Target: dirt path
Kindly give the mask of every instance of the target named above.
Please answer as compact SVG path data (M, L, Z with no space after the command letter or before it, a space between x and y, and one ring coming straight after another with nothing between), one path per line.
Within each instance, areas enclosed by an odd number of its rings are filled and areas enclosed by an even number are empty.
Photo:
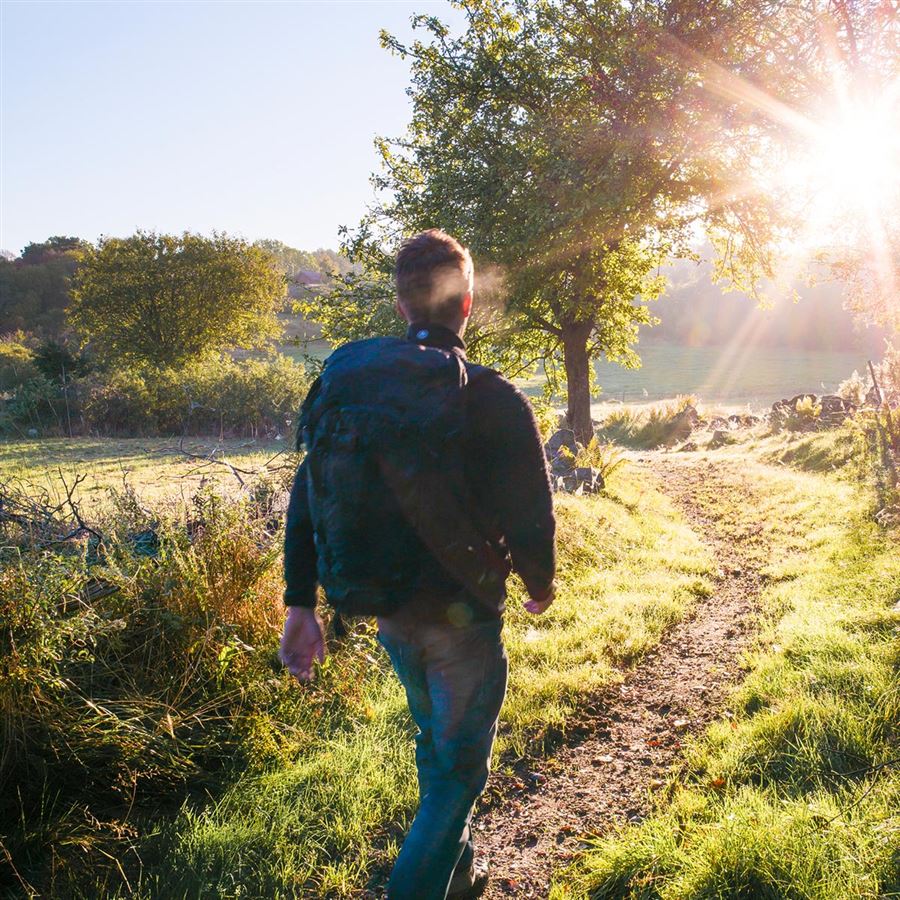
M647 453L639 462L651 472L715 554L720 572L713 595L698 602L690 618L674 626L655 649L614 689L590 705L603 711L592 720L592 732L577 744L564 747L517 785L498 785L505 798L475 820L477 846L491 859L492 881L485 897L547 897L551 871L572 857L584 835L601 833L615 822L640 820L650 810L652 790L661 786L667 770L678 758L684 737L698 732L720 713L725 696L739 674L738 659L751 634L754 604L761 583L751 556L725 537L725 529L700 497L708 496L711 488L727 493L735 489L726 474L702 461Z

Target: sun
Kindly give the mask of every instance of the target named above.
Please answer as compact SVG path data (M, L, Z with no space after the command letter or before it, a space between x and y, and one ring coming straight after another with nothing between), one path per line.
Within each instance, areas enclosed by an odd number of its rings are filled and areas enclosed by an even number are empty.
M815 125L807 156L809 166L807 180L813 203L827 217L884 212L897 203L900 184L900 123L896 106L885 97L878 101L846 106L820 124Z
M827 107L816 116L796 116L790 124L798 137L793 152L769 173L768 187L792 210L800 228L785 242L792 252L810 255L838 246L852 246L872 239L874 232L883 233L900 213L900 94L896 87L873 98L852 101L846 97L832 97Z

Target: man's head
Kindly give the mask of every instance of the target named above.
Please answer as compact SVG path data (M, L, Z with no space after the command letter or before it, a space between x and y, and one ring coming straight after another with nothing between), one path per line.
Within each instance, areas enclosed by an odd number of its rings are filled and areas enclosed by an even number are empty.
M471 311L474 269L469 251L455 239L438 229L430 229L404 241L397 255L395 272L398 309L410 323L431 323L440 324L462 334Z

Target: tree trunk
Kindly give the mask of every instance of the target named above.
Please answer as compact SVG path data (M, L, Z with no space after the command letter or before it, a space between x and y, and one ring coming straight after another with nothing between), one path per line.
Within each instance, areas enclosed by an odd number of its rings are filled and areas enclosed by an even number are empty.
M594 435L590 406L590 382L589 369L590 363L586 346L592 330L591 322L563 325L563 349L567 386L567 413L569 426L574 432L577 441L586 446Z

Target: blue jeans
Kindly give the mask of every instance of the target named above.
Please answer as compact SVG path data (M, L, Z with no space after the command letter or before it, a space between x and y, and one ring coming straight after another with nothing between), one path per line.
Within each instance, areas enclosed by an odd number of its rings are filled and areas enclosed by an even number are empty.
M396 861L388 886L388 900L444 900L453 871L468 868L474 854L469 828L474 802L484 789L488 776L491 752L507 684L508 659L501 640L501 622L478 623L462 627L379 620L379 640L386 649L407 696L409 708L417 727L416 754L420 801L418 811Z

